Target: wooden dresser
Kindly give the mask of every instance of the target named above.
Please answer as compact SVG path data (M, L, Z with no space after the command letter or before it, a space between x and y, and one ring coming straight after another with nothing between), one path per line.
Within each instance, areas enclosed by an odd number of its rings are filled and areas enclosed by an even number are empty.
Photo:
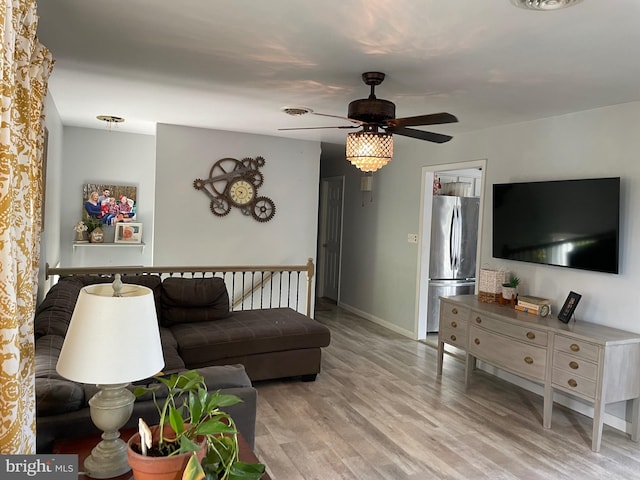
M477 359L544 386L543 426L550 429L554 390L558 390L591 402L594 406L592 451L600 450L605 404L632 400L632 441L640 440L640 335L604 326L580 321L565 324L553 317L543 318L517 311L510 307L480 302L474 294L441 298L437 373L441 376L445 343L466 351L466 364L465 385L469 383Z

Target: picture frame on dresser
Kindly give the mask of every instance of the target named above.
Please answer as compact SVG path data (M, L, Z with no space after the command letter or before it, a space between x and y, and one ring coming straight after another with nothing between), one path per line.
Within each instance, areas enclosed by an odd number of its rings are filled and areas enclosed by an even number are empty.
M558 315L558 319L564 323L568 323L572 317L579 302L582 296L576 292L570 291Z

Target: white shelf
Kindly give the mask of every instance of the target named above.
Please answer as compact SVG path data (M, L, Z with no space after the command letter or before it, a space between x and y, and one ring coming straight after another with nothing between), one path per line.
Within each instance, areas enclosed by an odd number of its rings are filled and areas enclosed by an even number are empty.
M75 251L77 247L89 247L93 248L108 247L116 247L120 248L122 247L126 248L137 247L143 251L146 244L144 242L138 243L125 243L105 242L101 243L79 242L73 242L73 250Z

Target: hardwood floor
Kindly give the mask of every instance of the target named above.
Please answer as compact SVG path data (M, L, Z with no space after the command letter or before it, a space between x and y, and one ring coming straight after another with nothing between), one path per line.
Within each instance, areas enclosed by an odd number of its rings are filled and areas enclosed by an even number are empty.
M592 419L555 404L551 430L542 428L542 397L483 373L475 374L469 390L464 392L464 364L458 359L445 354L443 378L436 377L436 350L430 345L413 341L335 307L315 313L316 318L332 330L332 344L324 350L322 371L315 382L279 381L257 383L258 401L256 452L274 480L318 479L416 479L563 479L572 480L607 479L640 479L640 445L630 441L628 435L605 425L600 454L590 451Z

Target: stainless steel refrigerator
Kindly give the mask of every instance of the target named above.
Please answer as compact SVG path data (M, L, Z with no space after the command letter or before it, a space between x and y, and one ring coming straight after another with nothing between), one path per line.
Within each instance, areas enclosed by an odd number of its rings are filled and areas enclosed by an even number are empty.
M429 272L427 326L427 332L437 332L439 328L439 296L447 296L474 293L475 283L479 207L479 197L433 196L433 202Z

